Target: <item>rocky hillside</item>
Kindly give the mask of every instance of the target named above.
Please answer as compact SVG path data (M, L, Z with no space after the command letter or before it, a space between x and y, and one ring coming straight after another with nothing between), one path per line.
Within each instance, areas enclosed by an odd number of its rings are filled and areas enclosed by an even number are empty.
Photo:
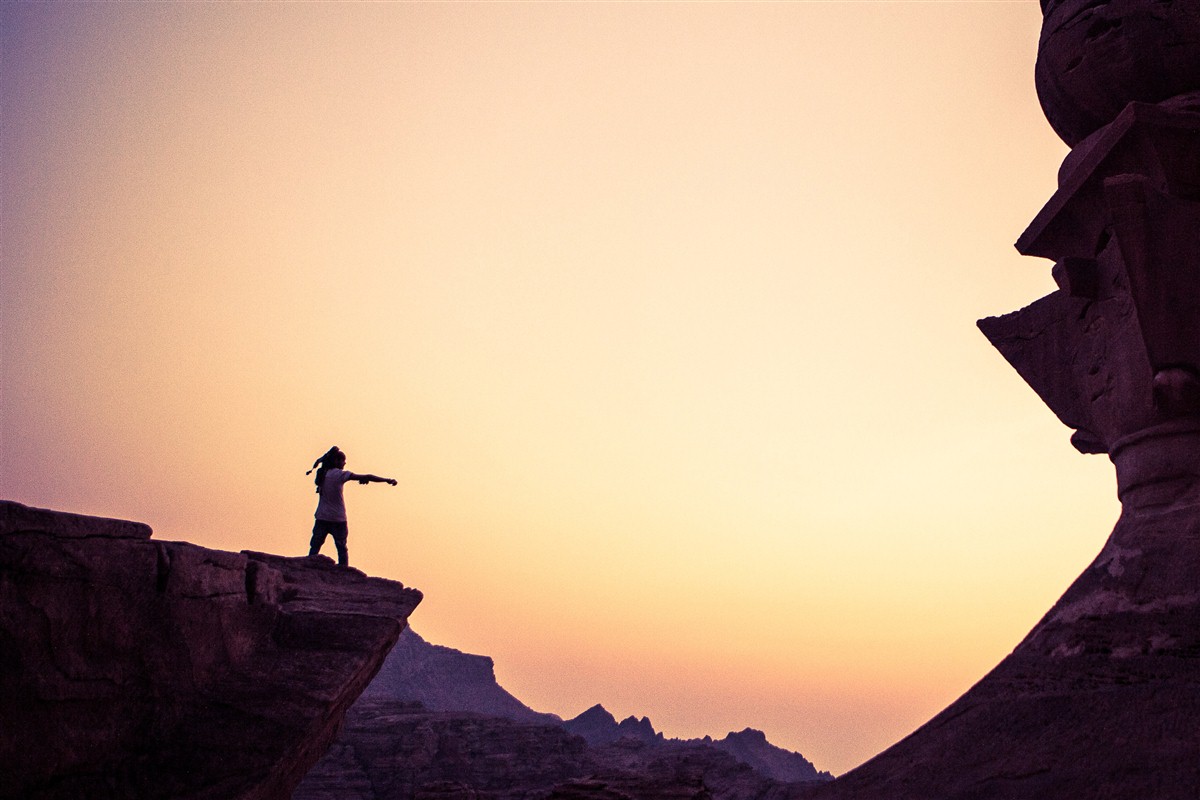
M428 643L410 628L404 631L375 678L364 692L364 698L387 699L418 702L431 711L460 711L496 716L524 722L560 723L559 717L534 711L504 689L496 680L493 660L487 656L467 654L451 648Z
M497 684L492 659L428 643L411 630L406 630L371 685L348 713L344 728L332 748L304 779L295 793L295 800L514 800L518 798L674 799L765 800L785 795L790 781L829 780L801 756L770 745L762 733L749 730L718 740L673 741L657 733L649 719L631 717L619 722L599 704L565 723L556 716L536 713Z
M502 718L458 712L437 712L424 709L420 704L365 696L347 713L344 729L338 740L298 787L293 800L410 800L419 796L517 798L583 775L587 772L586 744L557 725L525 724Z
M656 748L636 739L625 739L595 748L558 725L520 723L501 718L462 713L430 712L412 703L364 697L347 713L344 731L330 751L304 779L293 800L513 800L519 798L621 800L783 800L789 787L764 777L726 753L705 745L677 743Z
M181 542L154 541L147 525L57 512L0 502L0 797L36 800L91 798L170 798L174 800L286 800L305 773L330 746L343 715L376 673L422 595L417 590L335 566L326 558L286 558L258 553L216 551Z
M413 630L406 629L376 677L365 691L360 704L375 700L389 700L419 704L429 711L495 716L519 722L561 725L570 733L581 737L594 749L624 740L640 742L651 747L686 745L711 748L727 753L768 779L784 782L832 780L830 773L820 772L802 755L772 745L762 732L749 729L715 740L709 737L695 740L666 739L646 717L629 717L619 722L600 704L565 722L555 715L539 713L524 704L497 683L492 659L486 656L467 654L451 648L428 643Z

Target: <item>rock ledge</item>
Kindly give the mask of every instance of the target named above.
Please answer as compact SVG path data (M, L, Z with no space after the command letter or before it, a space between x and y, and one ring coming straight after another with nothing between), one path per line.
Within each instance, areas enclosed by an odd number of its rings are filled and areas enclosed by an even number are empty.
M145 524L63 513L0 500L0 798L144 798L269 800L286 798L330 744L346 710L374 676L422 597L419 591L351 569L337 569L328 558L288 558L253 552L232 553L179 542L153 541Z

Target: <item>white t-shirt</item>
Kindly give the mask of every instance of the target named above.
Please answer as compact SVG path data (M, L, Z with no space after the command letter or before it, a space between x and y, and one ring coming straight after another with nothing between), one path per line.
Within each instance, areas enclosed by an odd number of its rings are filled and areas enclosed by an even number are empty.
M359 479L358 475L347 470L334 468L327 471L319 493L320 498L315 514L316 519L327 521L343 522L347 520L343 494L344 486L346 482Z

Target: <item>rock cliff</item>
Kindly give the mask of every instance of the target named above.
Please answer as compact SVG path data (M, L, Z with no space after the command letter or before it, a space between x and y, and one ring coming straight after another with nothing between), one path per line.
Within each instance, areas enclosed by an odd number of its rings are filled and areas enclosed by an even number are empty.
M57 512L0 502L0 798L170 798L174 800L284 800L331 743L346 710L372 678L422 596L417 590L334 566L328 558L287 558L252 552L222 552L181 542L153 541L147 525Z
M556 724L561 722L557 715L535 712L497 683L493 660L488 656L468 654L452 648L428 643L409 627L403 632L375 678L364 692L364 698L420 702L427 710L452 712L459 711L502 717L516 721L549 723Z
M599 704L564 724L557 716L535 713L495 683L492 659L429 644L407 630L370 687L351 709L337 741L300 784L294 800L467 800L508 800L518 798L716 798L720 800L761 800L786 794L786 782L829 779L828 773L819 773L801 756L771 745L760 731L747 730L718 741L665 739L646 718L630 717L620 723ZM438 704L437 708L425 708L422 699Z

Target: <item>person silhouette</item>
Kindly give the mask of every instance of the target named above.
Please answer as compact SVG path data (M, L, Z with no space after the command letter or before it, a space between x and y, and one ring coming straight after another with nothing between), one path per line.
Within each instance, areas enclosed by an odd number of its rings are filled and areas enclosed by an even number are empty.
M386 483L392 486L398 485L396 480L369 474L357 474L344 469L347 455L334 445L323 455L316 460L307 474L317 471L315 479L316 491L319 495L309 552L310 557L318 554L327 536L332 535L338 554L339 567L349 567L347 546L348 530L343 491L346 482L355 481L364 484L375 482Z

